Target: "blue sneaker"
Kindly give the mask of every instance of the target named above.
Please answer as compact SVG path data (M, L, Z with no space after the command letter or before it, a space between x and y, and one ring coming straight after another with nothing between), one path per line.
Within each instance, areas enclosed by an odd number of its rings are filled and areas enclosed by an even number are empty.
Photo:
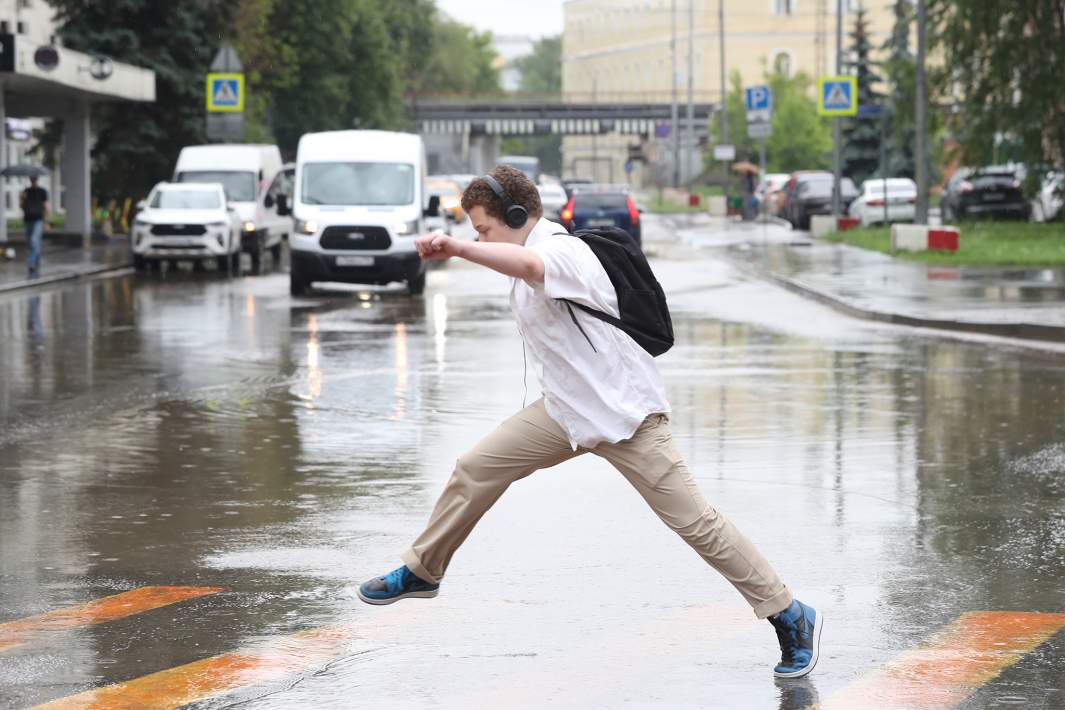
M823 617L812 608L794 599L788 609L768 618L776 630L781 650L781 661L774 669L774 676L781 678L796 678L804 676L813 670L817 662Z
M358 597L368 604L381 605L390 604L404 598L430 598L438 596L439 584L426 582L415 575L408 567L404 565L383 576L375 578L361 584L358 589Z

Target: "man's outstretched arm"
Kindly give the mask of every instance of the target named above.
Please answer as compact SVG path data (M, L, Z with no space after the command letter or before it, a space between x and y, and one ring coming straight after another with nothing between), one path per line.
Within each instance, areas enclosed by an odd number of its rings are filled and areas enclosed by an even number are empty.
M485 266L505 275L524 280L531 283L544 283L544 265L540 256L532 249L519 245L507 243L472 242L458 240L441 233L433 233L416 238L416 247L420 256L424 259L442 259L454 256Z

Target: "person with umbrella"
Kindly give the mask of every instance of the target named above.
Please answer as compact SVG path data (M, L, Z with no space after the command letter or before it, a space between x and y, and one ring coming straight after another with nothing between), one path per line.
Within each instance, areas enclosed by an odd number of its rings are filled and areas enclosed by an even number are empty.
M38 186L38 174L30 174L30 186L22 192L20 199L20 205L22 209L28 250L27 261L28 274L29 278L35 278L39 275L42 239L50 214L49 196L47 190Z
M760 172L759 167L749 162L741 161L732 165L732 171L739 173L743 176L743 220L749 220L755 218L755 199L754 195L756 187L757 177Z

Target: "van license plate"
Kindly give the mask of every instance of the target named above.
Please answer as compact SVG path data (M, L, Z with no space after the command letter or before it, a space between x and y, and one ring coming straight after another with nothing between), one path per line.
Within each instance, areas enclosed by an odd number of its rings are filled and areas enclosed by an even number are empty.
M363 267L372 266L374 263L374 258L366 256L339 256L335 258L337 267Z

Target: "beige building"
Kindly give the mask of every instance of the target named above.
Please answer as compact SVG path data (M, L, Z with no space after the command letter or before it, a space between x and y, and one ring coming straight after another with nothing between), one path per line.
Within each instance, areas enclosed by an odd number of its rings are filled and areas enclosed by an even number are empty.
M720 102L719 1L724 5L726 74L739 70L745 86L760 84L771 67L790 75L802 71L813 77L834 73L836 0L567 0L564 7L562 87L568 100L671 102L672 47L675 38L677 96L683 117L688 93L688 54L691 47L693 95L696 102ZM607 134L598 137L568 136L563 140L563 172L594 173L595 179L646 185L670 180L674 169L669 139L651 137L644 150L654 158L653 164L635 166L630 176L624 170L628 146L637 142L630 136ZM891 0L865 0L872 46L879 47L889 36L894 20ZM682 130L681 180L701 164L698 150L688 145ZM843 2L844 48L848 47L859 0L838 0Z

